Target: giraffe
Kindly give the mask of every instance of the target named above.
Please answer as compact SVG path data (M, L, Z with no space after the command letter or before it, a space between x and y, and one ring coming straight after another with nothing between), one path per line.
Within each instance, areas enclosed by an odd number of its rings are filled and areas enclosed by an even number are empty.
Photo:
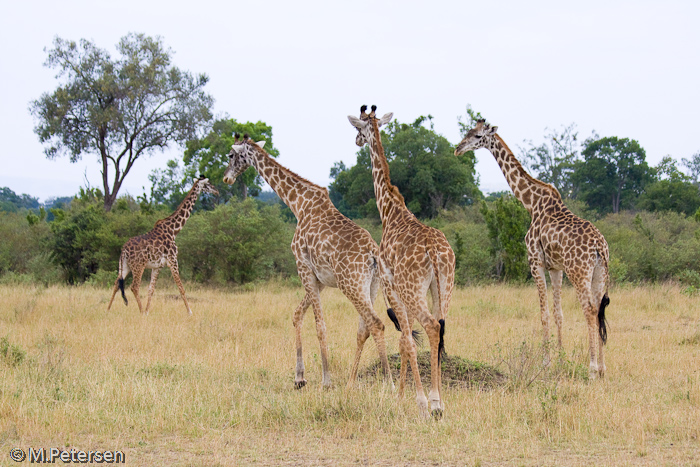
M557 327L558 347L562 350L562 332L563 314L561 306L561 291L563 272L567 275L575 289L587 323L590 360L589 377L594 379L605 374L603 347L608 337L605 320L605 308L609 304L608 289L608 274L609 252L607 242L598 229L591 223L575 215L565 206L557 189L553 186L536 179L528 174L496 131L498 127L492 126L480 119L474 128L469 131L455 150L455 156L483 147L489 150L495 158L515 196L529 212L532 222L525 238L530 268L538 290L545 349L548 353L550 333L545 270L549 272L553 291L554 316Z
M395 312L394 322L402 333L399 343L401 362L399 397L403 397L409 361L415 382L416 400L422 415L428 417L428 400L425 395L418 370L416 346L411 336L413 322L416 318L424 328L429 340L431 355L431 387L429 395L431 413L438 419L445 409L442 397L440 359L444 346L445 321L454 285L455 255L443 233L419 222L406 206L403 197L395 186L391 184L389 168L381 141L379 127L389 122L394 114L388 112L380 120L376 116L376 106L372 106L371 113L366 114L366 106L362 106L360 118L348 116L349 121L359 131L355 142L360 147L367 143L370 148L375 196L383 227L383 232L379 250L379 264L382 283L389 302ZM432 315L427 300L427 290L431 290L432 304Z
M296 262L298 273L305 290L305 296L294 312L293 317L296 339L296 357L295 386L298 390L306 385L301 334L304 315L309 306L313 308L322 361L323 387L331 387L326 336L326 327L321 307L320 294L325 287L337 287L355 307L359 315L356 353L347 387L351 387L355 381L364 343L371 334L377 346L385 382L394 388L386 352L383 323L374 310L373 305L380 285L377 271L378 246L369 233L339 212L332 203L326 189L316 185L284 167L272 158L263 148L265 141L255 143L246 135L241 139L237 133L229 155L230 160L224 175L224 181L232 185L238 176L250 166L254 167L293 212L297 219L297 225L291 246Z
M119 272L108 307L108 312L119 288L124 302L128 305L124 289L124 281L130 271L134 275L131 288L142 314L148 314L157 279L161 268L168 266L181 295L189 315L192 315L179 274L179 270L177 258L178 249L175 243L175 237L184 226L191 214L199 194L203 192L218 195L217 191L207 178L200 177L195 182L189 192L172 215L166 218L157 221L153 229L148 233L132 238L126 242L122 249L119 262ZM148 293L147 305L144 312L139 294L140 285L143 272L147 267L152 270Z

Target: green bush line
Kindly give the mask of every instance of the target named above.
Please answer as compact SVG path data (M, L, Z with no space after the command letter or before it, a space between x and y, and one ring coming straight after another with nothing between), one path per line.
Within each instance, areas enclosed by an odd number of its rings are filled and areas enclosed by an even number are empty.
M112 285L115 279L121 247L131 237L147 232L157 220L170 214L167 210L141 205L124 196L107 213L97 201L75 199L66 210L52 209L53 220L28 221L26 212L0 212L0 283L52 284L57 283L88 283L101 286ZM186 281L213 285L242 284L279 278L297 280L295 262L289 247L296 227L279 204L268 204L250 198L244 201L233 200L212 210L195 212L177 238L181 274ZM700 292L700 224L692 217L673 212L658 213L625 211L596 218L574 201L570 207L577 214L592 220L605 236L610 246L610 276L613 283L679 281L688 295ZM444 231L457 256L456 284L463 285L497 281L522 282L531 280L522 238L530 221L524 210L511 196L473 206L452 208L425 222ZM381 224L375 219L355 219L357 223L368 230L378 243L381 239Z

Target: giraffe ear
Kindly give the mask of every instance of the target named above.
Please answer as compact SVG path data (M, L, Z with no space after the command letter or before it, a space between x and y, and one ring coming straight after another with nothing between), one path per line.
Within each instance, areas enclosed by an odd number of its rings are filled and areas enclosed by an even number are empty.
M240 153L243 148L243 146L242 145L238 145L234 144L233 146L232 144L232 151L236 153Z
M255 144L261 148L263 148L266 142L265 140L260 140L262 141L259 141Z
M379 120L378 125L380 127L390 122L393 116L393 113L391 112L386 114Z
M367 125L367 121L360 120L360 119L349 114L348 119L353 126L359 130L360 130L364 129Z
M496 126L491 126L493 127L489 127L486 132L487 135L493 135L497 133L498 127Z

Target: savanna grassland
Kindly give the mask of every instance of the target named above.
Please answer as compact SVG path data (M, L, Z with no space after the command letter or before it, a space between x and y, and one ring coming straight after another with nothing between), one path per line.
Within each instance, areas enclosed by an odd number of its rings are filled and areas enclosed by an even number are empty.
M300 391L293 389L295 354L291 314L303 295L302 287L270 284L233 290L186 286L194 315L189 318L170 278L161 278L150 316L141 316L129 291L130 306L116 300L111 312L106 311L110 290L88 286L68 287L0 286L0 392L0 465L14 465L7 454L11 448L70 447L77 449L119 449L126 453L127 465L700 465L700 295L689 296L673 285L613 288L608 313L607 377L603 380L587 381L586 328L572 288L564 288L565 350L547 369L543 365L540 322L535 287L495 285L457 289L447 319L446 345L448 353L498 368L506 377L488 389L445 388L446 412L441 421L419 419L412 384L402 401L378 379L365 377L350 391L345 388L355 350L357 313L337 289L323 292L334 388L322 390L320 361L312 310L308 311L304 325L304 352L308 385ZM382 312L390 355L397 352L398 334ZM378 358L371 338L366 345L360 370L368 368ZM380 298L376 310L384 309Z

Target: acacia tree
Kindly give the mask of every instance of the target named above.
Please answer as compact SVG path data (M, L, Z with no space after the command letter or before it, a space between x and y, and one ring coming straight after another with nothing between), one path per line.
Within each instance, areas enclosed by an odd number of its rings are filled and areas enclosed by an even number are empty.
M59 70L57 76L62 82L52 94L45 93L30 104L30 111L38 122L34 130L45 147L45 154L50 160L68 154L71 162L77 162L84 153L96 154L101 162L105 210L110 210L127 175L138 158L164 149L173 143L180 144L197 136L203 124L211 119L212 97L202 91L209 78L204 74L194 75L171 65L172 51L164 46L160 38L131 33L122 38L116 47L120 57L113 61L108 52L83 38L77 43L56 37L53 49L49 50L45 66Z

